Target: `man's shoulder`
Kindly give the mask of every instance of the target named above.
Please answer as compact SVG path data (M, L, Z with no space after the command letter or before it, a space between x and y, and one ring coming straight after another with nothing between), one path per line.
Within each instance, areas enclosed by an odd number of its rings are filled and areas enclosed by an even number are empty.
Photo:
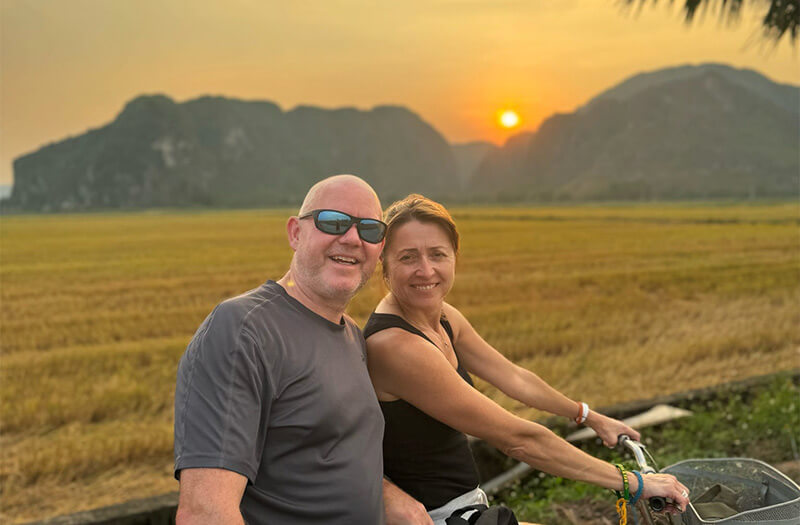
M281 293L276 288L278 285L270 281L265 284L234 297L228 298L217 305L212 313L213 316L221 319L219 320L233 320L242 322L255 312L273 308L279 308L283 298Z
M248 333L252 339L260 339L259 334L264 331L265 323L269 324L275 313L283 309L286 305L276 283L270 281L258 287L220 302L208 315L195 334L193 340L200 340L210 337L218 338L237 339Z

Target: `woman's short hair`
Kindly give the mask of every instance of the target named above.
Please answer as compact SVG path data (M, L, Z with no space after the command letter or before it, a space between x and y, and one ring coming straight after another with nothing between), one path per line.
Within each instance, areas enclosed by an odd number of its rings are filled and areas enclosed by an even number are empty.
M387 225L386 238L384 250L391 244L393 233L400 226L413 220L440 226L447 236L456 255L459 250L459 234L454 220L443 205L419 194L411 194L406 197L391 204L384 213L384 221Z

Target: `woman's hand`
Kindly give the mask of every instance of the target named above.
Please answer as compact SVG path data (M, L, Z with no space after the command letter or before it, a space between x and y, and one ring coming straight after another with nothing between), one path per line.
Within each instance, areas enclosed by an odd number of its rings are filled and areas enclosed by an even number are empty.
M388 480L383 479L384 504L386 519L386 525L434 525L424 506L420 502L413 498Z
M673 476L668 474L649 474L643 476L644 486L641 498L647 499L657 496L665 497L672 500L672 504L667 506L666 512L675 513L683 512L687 507L689 503L689 490ZM635 483L639 483L633 475L629 474L629 480L633 479Z
M610 448L617 445L618 437L623 434L628 436L635 441L640 441L640 433L636 431L621 421L610 418L602 414L592 411L591 410L584 424L593 429L602 440L605 446Z

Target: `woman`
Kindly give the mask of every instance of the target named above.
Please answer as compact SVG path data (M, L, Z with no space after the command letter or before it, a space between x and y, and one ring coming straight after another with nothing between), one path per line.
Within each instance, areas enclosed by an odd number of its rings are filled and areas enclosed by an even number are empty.
M390 291L369 319L363 333L367 339L369 372L385 417L384 472L391 482L424 505L436 525L459 507L486 502L486 496L478 487L478 475L464 433L482 438L506 454L550 474L622 491L622 476L615 466L583 453L542 426L512 415L473 388L469 373L476 374L509 396L536 408L570 418L592 427L608 446L614 446L620 433L639 439L639 434L623 423L589 410L585 404L572 401L529 371L513 364L483 339L458 310L443 300L453 285L459 238L453 219L441 205L417 194L394 203L385 213L387 228L381 266ZM688 503L688 490L671 475L647 475L641 497L663 496L673 499L680 510ZM638 477L630 475L630 495L639 490Z

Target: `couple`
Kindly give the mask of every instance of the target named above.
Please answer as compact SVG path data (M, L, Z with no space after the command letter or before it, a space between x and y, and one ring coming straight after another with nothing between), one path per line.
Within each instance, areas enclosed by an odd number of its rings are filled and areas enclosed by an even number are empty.
M175 400L175 476L181 481L177 523L354 524L441 524L455 508L485 502L464 432L484 439L509 455L552 474L622 491L622 476L614 466L579 451L543 427L510 414L471 387L469 371L485 379L505 393L533 407L582 421L596 430L607 444L614 444L619 433L638 434L620 422L598 414L562 395L535 375L510 363L477 334L462 314L443 300L453 283L459 239L455 225L443 206L415 194L390 206L382 223L380 201L370 186L356 176L340 175L321 181L309 190L298 215L287 222L288 241L294 253L288 272L281 279L219 304L200 326L179 363ZM366 343L354 322L343 313L349 301L371 275L380 257L389 291L365 326ZM681 509L688 503L686 488L670 475L648 475L643 487L643 498L658 495L672 498ZM630 476L630 494L640 489L638 477Z

